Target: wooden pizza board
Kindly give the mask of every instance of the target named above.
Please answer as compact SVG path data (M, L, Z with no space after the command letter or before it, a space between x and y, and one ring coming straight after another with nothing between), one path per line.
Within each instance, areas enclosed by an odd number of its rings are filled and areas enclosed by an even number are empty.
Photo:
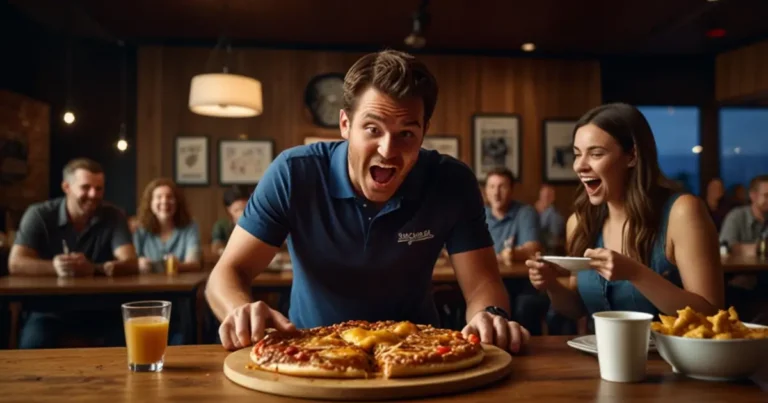
M333 400L382 400L429 396L454 393L479 387L496 381L508 376L512 369L512 356L497 347L484 344L485 358L477 366L456 372L409 378L389 379L376 378L368 379L339 379L305 378L286 375L246 367L250 362L250 348L246 348L230 353L224 361L224 375L235 383L247 388L272 394L302 398Z

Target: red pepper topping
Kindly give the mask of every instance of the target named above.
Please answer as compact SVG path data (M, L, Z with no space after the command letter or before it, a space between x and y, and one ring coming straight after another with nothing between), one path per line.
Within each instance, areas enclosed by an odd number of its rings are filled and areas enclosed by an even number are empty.
M468 341L473 344L477 344L480 343L480 339L477 335L473 334L470 334L468 337Z
M451 350L451 348L446 346L438 346L436 349L436 353L439 355L444 355L450 352Z

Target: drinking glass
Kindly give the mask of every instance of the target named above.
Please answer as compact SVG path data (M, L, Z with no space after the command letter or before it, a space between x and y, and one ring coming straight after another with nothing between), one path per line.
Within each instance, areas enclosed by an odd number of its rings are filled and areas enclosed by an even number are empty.
M168 341L169 325L171 310L171 301L139 301L122 304L122 311L128 357L128 365L130 370L136 372L158 372L162 370L164 363L164 356Z

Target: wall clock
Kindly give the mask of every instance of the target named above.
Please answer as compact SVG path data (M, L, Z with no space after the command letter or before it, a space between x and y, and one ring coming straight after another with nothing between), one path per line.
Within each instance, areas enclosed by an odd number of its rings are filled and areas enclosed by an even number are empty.
M343 91L344 75L339 73L328 73L314 77L307 86L305 92L305 104L312 114L315 124L324 127L331 128L338 127L339 123L339 112L343 107Z

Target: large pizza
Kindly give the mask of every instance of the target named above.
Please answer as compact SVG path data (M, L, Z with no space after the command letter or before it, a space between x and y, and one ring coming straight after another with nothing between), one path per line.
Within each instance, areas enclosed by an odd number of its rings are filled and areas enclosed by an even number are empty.
M379 375L385 378L408 377L456 371L478 365L483 359L485 353L478 337L474 335L464 338L461 332L408 322L382 321L377 322L357 321L348 321L340 324L299 330L293 333L271 332L253 346L250 355L252 366L257 369L304 377L339 378L371 378Z

